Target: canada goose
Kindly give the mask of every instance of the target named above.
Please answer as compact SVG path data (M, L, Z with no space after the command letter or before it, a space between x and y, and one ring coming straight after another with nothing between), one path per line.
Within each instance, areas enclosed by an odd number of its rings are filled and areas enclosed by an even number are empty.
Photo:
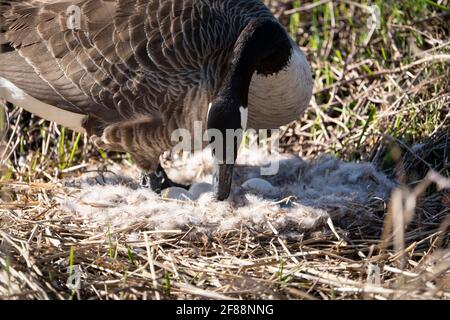
M159 163L160 155L175 145L170 136L174 130L184 128L192 132L194 123L200 121L205 129L215 130L225 137L227 130L252 129L273 129L297 119L309 103L312 93L311 71L303 53L264 4L256 0L0 0L0 42L2 49L0 56L0 94L4 99L41 117L80 131L86 131L97 146L106 149L128 152L144 173L142 183L157 191L175 185L168 179ZM215 151L214 193L220 201L229 197L234 161L240 141L226 137L222 150ZM209 143L216 138L209 135ZM233 153L231 162L225 161Z

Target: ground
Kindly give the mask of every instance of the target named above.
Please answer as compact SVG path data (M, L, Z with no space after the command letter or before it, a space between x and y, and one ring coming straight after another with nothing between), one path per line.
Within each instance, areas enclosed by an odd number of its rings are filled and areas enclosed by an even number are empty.
M238 196L231 205L214 203L207 199L196 202L159 198L149 192L136 191L132 179L137 174L129 156L95 149L84 136L34 117L18 109L8 107L2 128L4 139L0 153L2 166L0 214L0 299L222 299L450 299L450 253L449 249L450 201L449 185L450 125L449 107L450 51L450 13L448 1L416 0L401 1L290 1L266 1L306 53L314 75L314 96L307 112L301 119L282 129L282 156L293 157L297 175L284 168L281 173L289 182L272 177L267 179L277 188L275 194L238 189ZM182 177L200 180L208 178L207 168L199 174L185 171ZM330 189L333 184L358 189L360 193ZM175 169L181 171L171 160L165 164ZM327 184L319 183L322 179L336 179ZM248 166L237 171L248 174ZM240 177L235 180L242 182L251 177Z

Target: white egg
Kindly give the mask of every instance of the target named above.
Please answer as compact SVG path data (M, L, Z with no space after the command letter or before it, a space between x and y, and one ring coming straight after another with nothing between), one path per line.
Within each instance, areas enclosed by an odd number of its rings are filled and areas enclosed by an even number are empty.
M161 194L162 198L167 199L179 200L184 201L189 200L193 200L193 198L192 194L188 191L182 188L176 187L173 187L163 190Z
M202 194L213 192L213 188L212 184L208 183L194 183L189 190L194 200L198 199Z
M242 187L246 189L253 190L265 194L274 192L274 188L272 184L266 180L259 178L252 178L254 179L250 179L243 183Z

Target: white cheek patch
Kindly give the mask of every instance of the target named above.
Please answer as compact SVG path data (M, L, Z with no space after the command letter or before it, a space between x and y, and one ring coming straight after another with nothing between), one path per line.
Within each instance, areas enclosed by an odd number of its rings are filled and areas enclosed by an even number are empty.
M245 130L247 129L248 117L248 108L244 108L242 105L239 110L240 110L241 120L241 127L244 131Z
M212 102L210 102L208 106L207 117L209 118L210 111L212 107Z

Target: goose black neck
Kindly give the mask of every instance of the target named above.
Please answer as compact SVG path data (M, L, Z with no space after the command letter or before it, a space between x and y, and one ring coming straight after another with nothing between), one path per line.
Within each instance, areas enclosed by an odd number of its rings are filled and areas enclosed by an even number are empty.
M263 19L251 21L242 31L234 47L233 56L231 63L231 68L226 81L224 90L233 95L237 96L244 107L248 107L248 97L249 87L254 73L266 75L276 74L288 65L292 52L292 46L291 41L284 28L276 20Z

